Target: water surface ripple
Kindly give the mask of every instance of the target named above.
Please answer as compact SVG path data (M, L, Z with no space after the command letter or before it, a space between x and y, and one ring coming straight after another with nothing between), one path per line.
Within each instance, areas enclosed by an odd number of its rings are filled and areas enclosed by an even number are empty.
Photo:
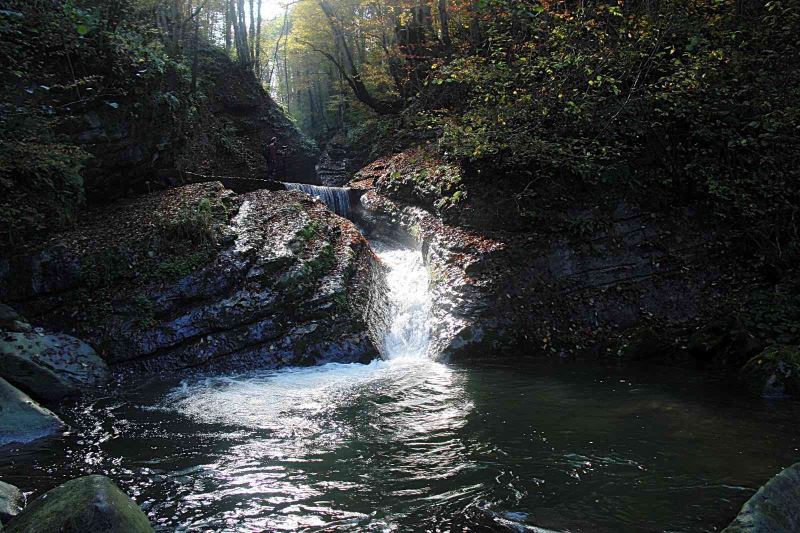
M178 377L154 381L101 398L87 399L63 415L75 430L64 438L0 452L0 477L28 491L43 491L71 477L91 472L109 474L142 505L159 531L213 532L299 531L539 531L604 532L637 531L716 531L731 518L756 487L776 472L800 458L797 404L755 402L732 395L716 382L693 372L646 368L641 371L580 363L542 361L528 365L464 368L437 363L426 357L428 317L427 276L418 254L385 248L379 251L391 268L392 301L397 319L386 340L387 359L365 365L330 364L321 367L257 372L242 375Z

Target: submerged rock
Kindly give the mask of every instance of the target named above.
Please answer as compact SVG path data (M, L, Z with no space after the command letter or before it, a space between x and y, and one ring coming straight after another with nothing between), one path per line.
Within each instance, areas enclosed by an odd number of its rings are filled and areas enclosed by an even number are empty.
M61 420L46 408L40 406L24 393L14 387L5 380L0 377L0 446L12 443L26 443L58 432L63 426Z
M383 329L384 271L353 223L329 212L320 203L299 192L258 190L238 197L217 182L187 186L147 196L92 213L76 229L10 258L5 268L0 268L0 296L51 330L68 331L92 345L107 362L140 372L203 366L235 368L307 365L331 361L367 361L377 356Z
M800 349L794 346L777 345L769 347L748 361L740 371L740 377L744 384L753 394L767 398L774 398L789 397L800 398Z
M121 491L116 486L109 478L98 475L91 475L71 480L49 491L32 502L16 517L7 524L7 532L16 533L145 533L154 531L148 519L134 501Z
M0 481L0 523L6 523L15 516L19 514L23 507L24 501L22 492L16 487L10 484Z
M0 375L17 386L24 388L40 399L51 401L78 394L85 389L97 386L107 381L109 374L107 365L90 346L80 340L65 334L43 334L28 332L0 332Z
M760 488L754 496L744 504L739 514L734 520L722 533L782 533L800 531L800 463L796 463L782 471Z

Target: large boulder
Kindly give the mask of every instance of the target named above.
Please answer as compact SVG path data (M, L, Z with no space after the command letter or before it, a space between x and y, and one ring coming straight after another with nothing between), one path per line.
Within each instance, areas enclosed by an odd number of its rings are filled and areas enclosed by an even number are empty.
M109 374L107 365L90 346L80 340L65 334L43 334L32 332L0 332L0 375L17 386L24 388L38 398L51 401L78 394L85 389L99 385L107 381Z
M774 398L789 397L800 398L800 349L794 346L780 345L772 345L748 361L740 371L740 378L745 385L753 394L767 398Z
M76 229L34 247L27 247L0 264L0 297L49 330L68 332L90 344L105 361L128 370L146 372L201 366L232 369L371 360L377 356L384 326L385 307L384 270L353 223L328 211L323 204L300 192L261 190L237 196L218 183L205 183L159 192L91 213Z
M32 331L32 327L27 323L23 317L12 308L4 304L0 304L0 332L11 331Z
M800 531L800 462L785 469L762 486L753 497L744 504L735 520L721 533L783 533Z
M134 501L117 488L109 478L98 475L91 475L71 480L49 491L29 504L19 515L8 523L5 531L13 533L145 533L154 531L148 519Z
M55 433L62 428L63 424L59 418L47 409L40 406L24 393L14 387L0 377L0 446L12 443L26 443Z
M0 481L0 523L5 523L21 512L24 504L23 494L18 488L13 485Z

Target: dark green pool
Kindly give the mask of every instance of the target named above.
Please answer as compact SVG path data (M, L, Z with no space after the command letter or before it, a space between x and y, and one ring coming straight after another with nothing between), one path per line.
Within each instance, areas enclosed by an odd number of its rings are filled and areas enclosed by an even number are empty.
M180 382L152 382L127 393L94 400L71 409L66 417L76 431L64 438L4 453L0 458L0 477L26 490L40 491L81 473L98 472L111 476L138 501L162 531L362 530L367 531L475 530L540 528L562 531L715 531L725 524L761 483L800 457L799 409L795 404L737 401L718 384L680 372L644 370L640 374L581 363L544 363L525 367L466 369L410 358L368 365L341 365L219 378L196 377Z

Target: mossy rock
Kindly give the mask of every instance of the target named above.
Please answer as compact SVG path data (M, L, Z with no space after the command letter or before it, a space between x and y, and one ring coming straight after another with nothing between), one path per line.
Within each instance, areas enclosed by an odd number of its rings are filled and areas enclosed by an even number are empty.
M800 399L800 349L794 346L780 345L775 345L769 347L759 354L748 361L740 371L740 378L748 389L754 394L767 398L780 398L789 396Z
M16 517L8 523L6 531L10 533L152 533L153 529L147 517L131 498L126 495L107 477L98 475L91 475L71 480L49 491L31 503Z
M701 361L718 363L724 366L738 367L762 350L764 345L746 330L742 324L734 317L713 322L700 329L690 336L687 347L690 353L697 359Z
M14 309L4 304L0 304L0 331L32 331L31 327L22 316L17 313Z

